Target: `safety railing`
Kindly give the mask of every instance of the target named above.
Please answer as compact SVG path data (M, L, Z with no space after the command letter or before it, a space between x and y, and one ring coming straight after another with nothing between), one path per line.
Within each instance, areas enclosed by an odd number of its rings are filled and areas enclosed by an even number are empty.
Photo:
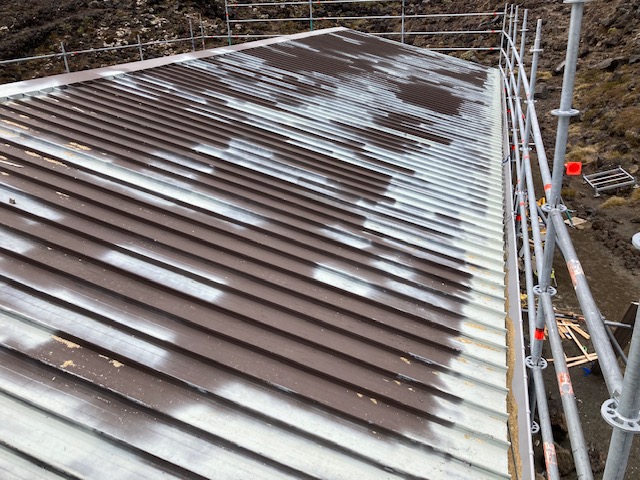
M280 36L284 33L296 33L308 30L342 25L374 35L397 39L403 43L420 37L441 39L437 45L420 45L430 49L451 52L474 51L499 52L505 12L441 13L431 14L407 13L407 0L332 0L272 1L248 3L239 3L225 0L225 14L226 34L209 35L201 15L197 20L191 16L187 17L189 35L165 40L142 41L140 36L126 44L84 49L71 49L63 41L58 45L59 51L47 54L11 59L0 60L0 67L19 63L46 60L59 60L66 74L81 67L74 67L74 60L82 56L96 55L107 52L122 52L128 50L136 52L126 57L128 61L143 60L150 56L146 53L155 47L170 45L184 45L181 51L204 49L214 46ZM469 28L451 30L425 29L427 20L467 19ZM349 9L374 4L388 7L383 14L351 15ZM373 31L372 22L384 23L384 31ZM332 14L321 14L328 8L339 8ZM473 46L469 38L483 39ZM281 8L290 9L282 16ZM451 42L451 37L456 38L458 43Z
M531 411L540 421L533 429L540 427L548 479L560 479L542 372L549 363L541 356L546 328L553 357L560 396L565 414L578 478L589 479L593 477L585 439L552 303L555 290L550 281L555 249L559 248L564 258L597 355L610 396L603 404L601 410L604 420L614 427L604 474L605 479L623 480L633 437L640 429L640 335L637 318L631 343L626 372L623 378L605 322L596 305L580 262L571 241L563 216L565 208L560 199L569 121L578 111L572 108L572 101L584 0L573 0L560 108L552 113L559 117L553 163L553 173L549 171L548 162L537 118L533 94L540 48L541 20L537 24L529 77L524 66L528 11L524 11L520 26L518 6L506 9L508 24L503 33L505 41L500 57L500 65L505 87L505 100L514 174L513 196L516 207L514 218L524 246L522 250L527 298L527 311L529 324L530 352L527 362L531 377ZM544 210L547 230L543 244L530 154L535 153L546 199ZM529 228L531 232L538 282L534 281L532 253L530 249ZM533 136L534 152L529 147Z
M65 72L70 73L73 69L72 59L84 55L94 55L107 52L118 52L126 50L132 50L137 51L135 60L145 60L147 48L180 44L187 44L187 50L195 51L199 48L203 50L207 48L207 41L218 42L215 46L219 46L229 41L228 35L207 35L205 25L201 16L199 16L199 28L200 34L196 34L193 17L187 17L189 36L162 40L155 40L143 42L138 34L135 42L117 45L84 49L71 49L63 42L59 43L59 51L47 54L0 60L0 66L43 60L61 60ZM168 53L175 54L175 50ZM123 63L121 59L116 63Z
M225 17L230 45L234 39L248 38L243 34L234 33L235 28L253 25L279 23L297 23L297 28L308 26L309 30L334 26L338 24L358 30L363 27L362 22L383 21L392 27L392 31L368 31L369 34L395 38L405 43L407 37L459 35L492 35L496 40L493 45L480 46L432 47L436 50L453 51L457 50L498 51L497 41L502 30L502 12L443 13L431 14L407 13L407 0L325 0L275 1L240 3L229 0L225 0ZM462 18L477 18L484 17L493 20L495 28L482 29L434 30L412 30L410 22L418 20ZM343 8L355 8L368 4L382 5L385 13L372 15L368 14L358 15L343 14ZM274 13L274 8L287 8L286 16L269 16ZM331 13L325 10L332 7L337 8Z

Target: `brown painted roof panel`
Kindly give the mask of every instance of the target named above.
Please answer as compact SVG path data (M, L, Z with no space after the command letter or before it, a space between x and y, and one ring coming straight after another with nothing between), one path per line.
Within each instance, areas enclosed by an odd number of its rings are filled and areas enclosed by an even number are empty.
M508 478L506 358L499 76L494 70L347 30L333 30L273 44L259 44L210 56L62 86L9 99L0 105L0 365L0 409L11 427L0 434L0 469L17 478L306 478Z

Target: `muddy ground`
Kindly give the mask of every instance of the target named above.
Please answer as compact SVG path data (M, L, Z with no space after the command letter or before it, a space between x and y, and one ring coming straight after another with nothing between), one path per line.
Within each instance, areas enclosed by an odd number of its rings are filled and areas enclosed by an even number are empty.
M572 121L566 160L582 162L585 174L621 166L636 177L640 155L640 0L590 1L586 4L573 107L582 112ZM143 41L180 38L189 36L189 17L197 34L202 29L206 35L225 35L224 3L199 0L168 1L156 0L60 0L53 2L46 0L6 0L0 3L0 58L4 59L59 52L62 41L68 51L136 43L138 34ZM571 229L571 234L599 307L606 319L619 320L631 302L640 298L640 252L632 249L630 241L632 235L640 230L640 190L625 189L608 192L599 197L578 177L565 179L563 197L573 216L587 220L582 229ZM568 22L571 6L558 0L516 1L519 6L529 9L530 29L537 18L543 19L543 48L537 80L537 107L548 156L552 160L557 119L549 113L559 105ZM571 370L587 440L591 443L595 471L602 469L611 429L600 419L599 408L608 395L602 379L597 373L586 374L582 367ZM505 3L488 1L406 0L406 13L411 14L480 11L502 11ZM0 84L64 72L60 57L46 60L0 67ZM453 18L409 20L406 29L413 31L476 29L500 29L498 19L479 18L463 21ZM115 52L79 55L70 58L71 69L80 70L140 59L136 47ZM408 36L407 41L418 46L472 45L483 46L496 44L496 35L488 34L471 38L463 36ZM561 309L580 311L560 258L557 258L556 275L559 286L558 302ZM264 24L234 28L233 33L292 33L308 27L300 21L276 24ZM331 7L316 7L316 15L361 15L366 12L359 6L338 5ZM145 48L145 59L191 49L190 42ZM389 31L389 21L376 20L368 22L342 22L343 25L374 32ZM640 478L640 442L636 440L627 479ZM293 6L267 12L253 10L252 14L283 18L300 14ZM468 60L495 65L497 55L489 53L460 53ZM369 4L367 14L399 14L398 5ZM553 372L549 367L547 377L552 407L558 404ZM558 414L556 427L560 444L568 448L568 441L562 438L562 418ZM226 40L206 41L206 48L225 45ZM230 12L233 19L248 15L238 10ZM576 354L571 341L565 343L569 355ZM336 25L317 21L314 28ZM575 478L575 472L569 472L566 478Z

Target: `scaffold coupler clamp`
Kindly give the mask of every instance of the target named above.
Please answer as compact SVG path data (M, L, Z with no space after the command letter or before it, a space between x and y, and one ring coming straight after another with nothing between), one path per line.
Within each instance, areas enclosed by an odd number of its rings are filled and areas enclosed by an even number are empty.
M552 206L550 203L545 203L545 204L541 206L542 211L546 213L549 213L555 209L557 210L561 213L563 213L567 211L567 207L564 205L560 203L557 204Z
M537 434L540 430L540 426L539 425L536 421L532 421L531 427L531 431L532 435L533 435Z
M530 355L525 358L525 366L530 369L536 368L540 368L542 370L546 369L548 365L548 361L544 358L540 357L536 363L533 358L533 357Z
M615 428L617 428L629 433L636 434L640 434L640 411L636 412L635 418L628 418L621 415L618 408L619 404L618 400L615 398L611 398L604 402L601 407L601 414L604 420L610 425Z

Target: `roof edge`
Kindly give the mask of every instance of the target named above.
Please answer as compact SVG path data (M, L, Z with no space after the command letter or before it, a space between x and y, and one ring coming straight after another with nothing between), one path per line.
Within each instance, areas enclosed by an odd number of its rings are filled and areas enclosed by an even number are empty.
M198 51L127 63L81 71L61 74L35 79L0 85L0 102L11 98L30 94L76 83L100 79L166 65L215 56L299 39L341 31L349 29L345 27L332 27L312 31L274 37L241 44Z

